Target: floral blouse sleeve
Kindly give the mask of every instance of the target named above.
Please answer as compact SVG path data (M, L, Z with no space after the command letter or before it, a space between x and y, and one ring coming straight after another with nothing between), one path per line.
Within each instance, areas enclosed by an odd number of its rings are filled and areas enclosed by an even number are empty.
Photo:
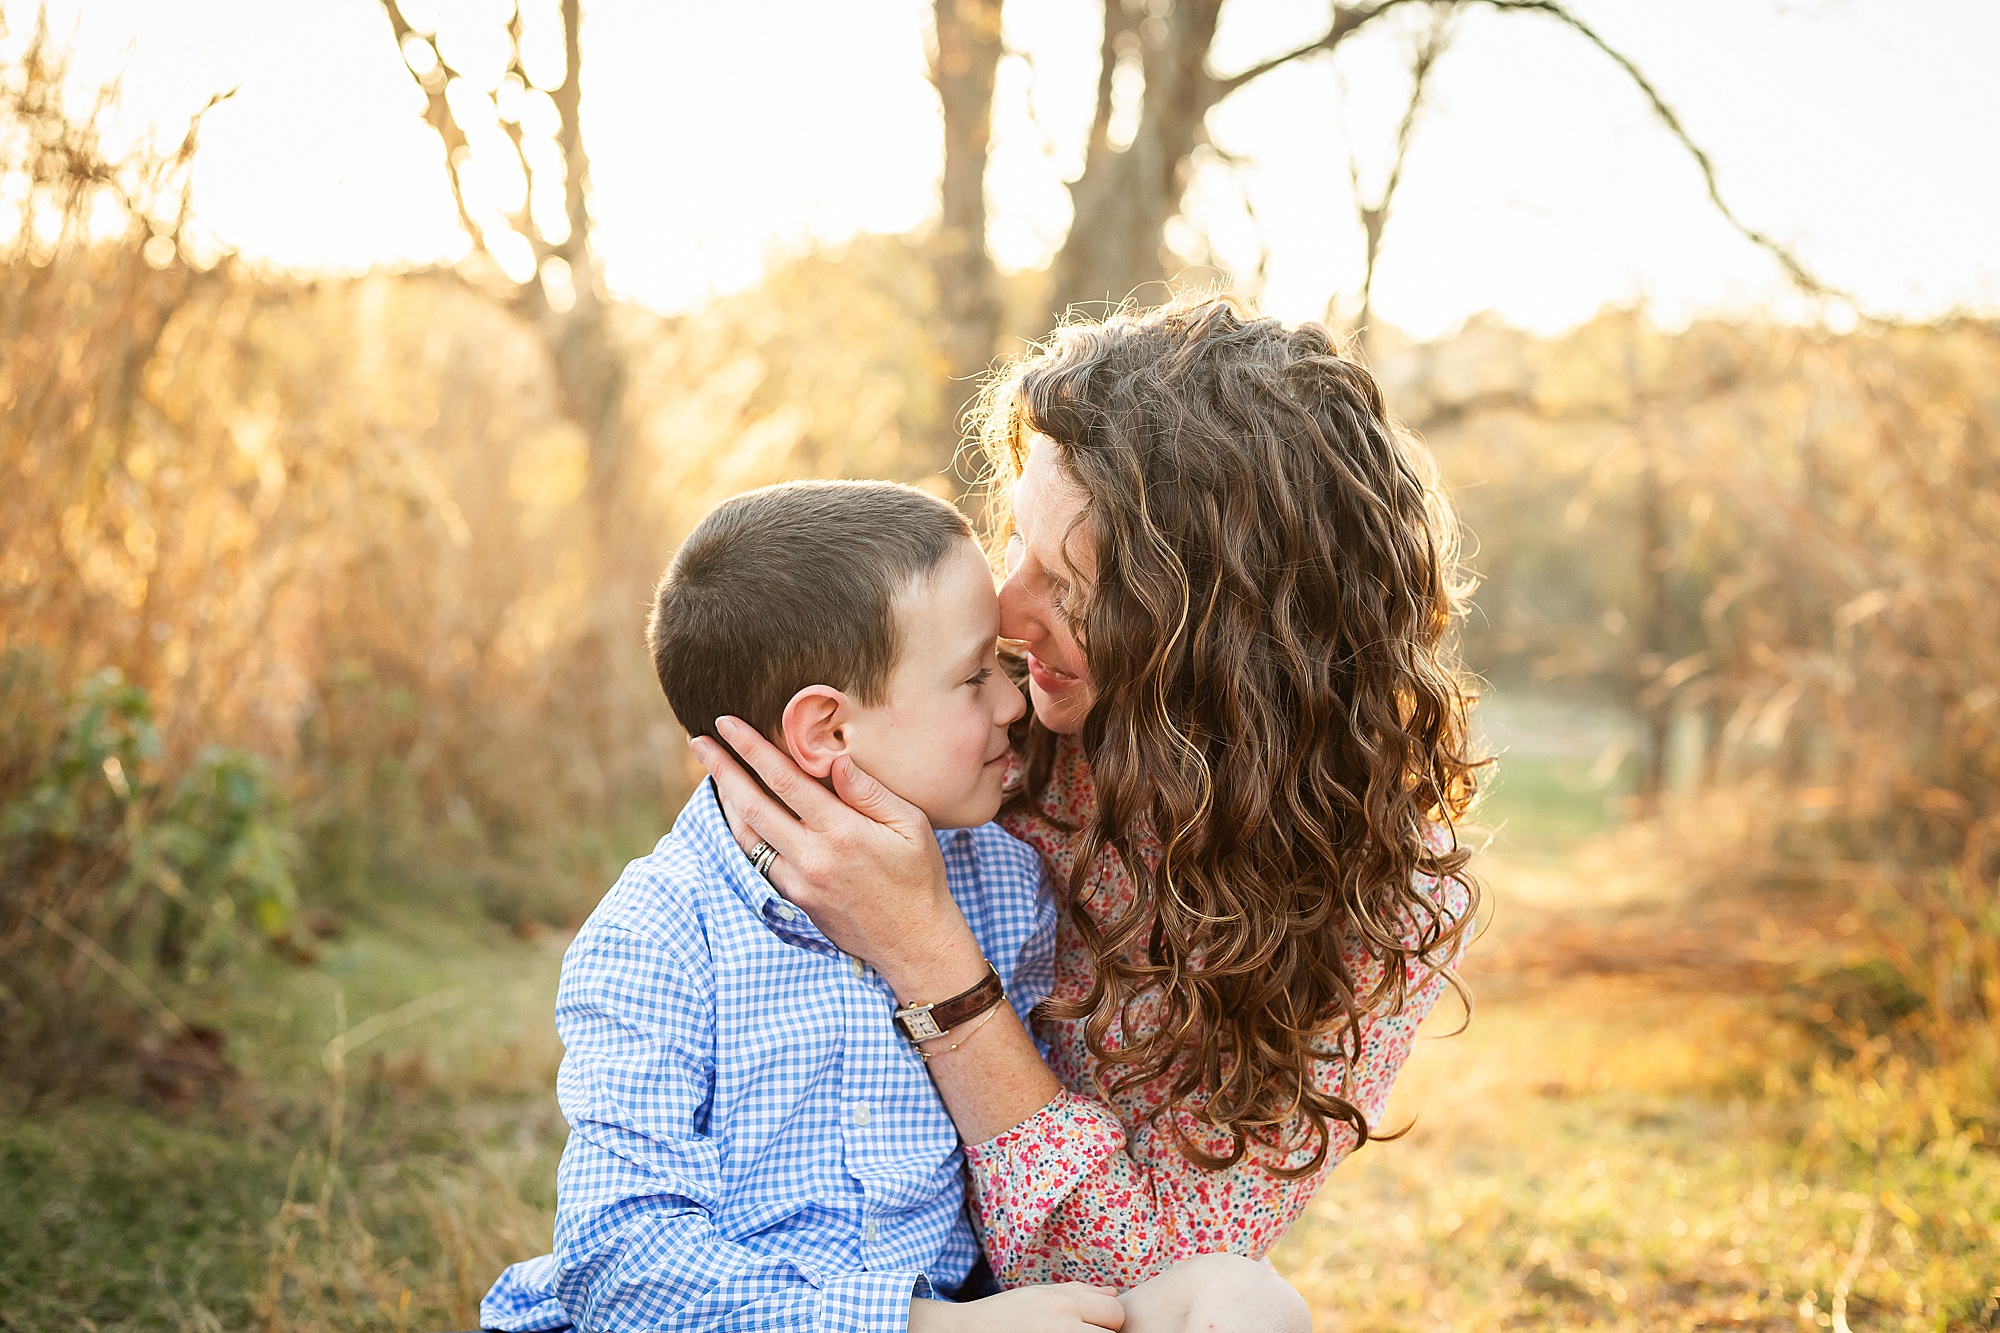
M1125 1090L1108 1103L1097 1094L1082 1022L1040 1019L1036 1028L1064 1090L1035 1116L966 1152L971 1189L990 1264L1003 1286L1055 1281L1087 1281L1128 1289L1183 1258L1221 1250L1260 1258L1296 1220L1325 1177L1356 1145L1352 1128L1337 1122L1329 1127L1329 1151L1315 1174L1283 1179L1250 1157L1223 1171L1206 1170L1185 1159L1170 1123L1153 1118L1166 1093L1158 1084ZM1315 1072L1319 1087L1345 1095L1377 1127L1395 1077L1408 1055L1418 1026L1448 983L1427 966L1411 966L1403 1011L1364 1018L1351 1080L1345 1059L1325 1062ZM1079 760L1066 755L1042 805L1072 829L1090 797ZM1067 997L1087 991L1093 964L1080 935L1065 918L1058 942L1056 994ZM1059 883L1067 878L1066 837L1052 820L1009 820L1009 829L1043 851ZM1429 886L1432 899L1447 917L1464 913L1469 899L1462 884ZM1183 1109L1174 1116L1191 1141L1223 1149L1228 1141ZM1311 1155L1302 1149L1286 1166L1302 1165ZM1144 1005L1134 1010L1134 1022L1144 1022Z

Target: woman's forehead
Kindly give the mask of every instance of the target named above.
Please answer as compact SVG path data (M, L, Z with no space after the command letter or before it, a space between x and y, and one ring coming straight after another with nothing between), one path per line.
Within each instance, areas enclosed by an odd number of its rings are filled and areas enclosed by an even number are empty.
M1089 531L1083 521L1088 505L1088 495L1063 464L1058 443L1046 436L1036 435L1027 462L1015 484L1013 513L1016 532L1047 570L1068 578L1090 578L1095 563Z
M1017 525L1024 518L1033 517L1028 526L1045 527L1049 519L1064 517L1082 507L1085 499L1080 489L1062 467L1058 451L1060 446L1048 436L1036 432L1028 437L1028 448L1013 489Z

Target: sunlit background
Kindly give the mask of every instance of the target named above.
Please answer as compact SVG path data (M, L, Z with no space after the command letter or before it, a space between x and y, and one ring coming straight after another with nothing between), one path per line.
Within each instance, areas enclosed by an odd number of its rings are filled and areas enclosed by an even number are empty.
M1324 1322L1357 1333L1740 1328L1748 1333L1993 1333L2000 1311L2000 77L2000 3L1965 0L1406 0L1324 53L1284 63L1191 122L1186 180L1121 171L1186 146L1144 72L1191 50L1226 77L1326 33L1326 0L1226 0L1211 43L1199 0L584 0L579 137L592 166L584 228L559 143L564 0L521 0L523 82L510 82L512 0L410 0L401 51L382 0L51 0L46 41L23 0L0 0L0 1039L0 1324L8 1328L342 1333L467 1328L501 1266L549 1250L560 1150L552 998L564 943L626 863L668 828L698 779L642 646L648 591L687 528L723 496L793 477L891 477L984 507L961 413L984 374L1079 304L1226 285L1285 318L1328 318L1437 465L1475 585L1458 631L1485 769L1462 839L1488 906L1463 969L1477 1012L1445 1005L1399 1078L1381 1141L1335 1169L1272 1257ZM1364 213L1382 200L1421 50L1438 38L1367 302ZM996 61L984 197L945 166L978 158L982 58ZM1634 70L1707 154L1733 227ZM177 156L190 118L219 94L190 159Z
M584 109L606 281L612 292L669 312L754 281L772 255L865 232L910 231L935 215L941 115L924 69L928 5L914 1L706 3L600 0L586 11ZM1727 198L1746 221L1795 247L1828 284L1853 292L1872 313L1915 318L2000 304L2000 78L2000 7L1982 0L1601 0L1578 7L1656 82L1715 160ZM1794 308L1782 272L1717 218L1690 163L1622 74L1554 22L1472 10L1438 69L1377 285L1379 317L1417 337L1435 337L1480 310L1543 333L1580 322L1606 303L1645 299L1669 326L1703 313ZM239 0L56 0L50 21L74 37L79 88L123 72L123 123L175 132L217 90L238 90L209 120L195 188L200 217L222 243L286 266L347 271L455 259L465 247L414 88L372 3ZM1187 215L1234 273L1251 274L1268 252L1266 304L1288 318L1316 317L1359 284L1361 237L1346 193L1349 152L1377 179L1401 104L1403 34L1386 28L1246 87L1211 117L1216 153L1202 165ZM990 242L1003 269L1043 266L1063 236L1095 86L1096 7L1071 0L1012 0L996 101ZM1262 0L1226 8L1212 63L1225 74L1314 37L1327 8L1314 0ZM434 0L411 11L435 19L447 59L490 88L502 75L504 0ZM558 33L530 32L530 48L559 70Z

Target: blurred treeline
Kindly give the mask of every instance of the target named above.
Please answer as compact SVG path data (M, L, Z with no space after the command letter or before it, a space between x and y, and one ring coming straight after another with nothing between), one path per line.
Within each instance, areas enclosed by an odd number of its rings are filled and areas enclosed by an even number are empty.
M15 1089L131 1079L110 1054L161 1043L194 1060L216 1039L173 1013L176 994L195 998L245 931L301 957L346 914L406 904L484 913L523 930L579 920L628 857L651 845L689 785L684 753L643 651L645 596L685 527L720 496L792 475L859 475L941 482L952 455L927 312L936 305L912 242L887 237L787 263L759 288L676 320L611 306L631 433L612 502L588 495L589 441L562 400L548 343L503 298L449 271L314 281L233 262L191 263L183 194L194 143L106 158L94 120L63 109L58 60L37 40L0 93L0 747L0 1058Z
M787 476L889 476L962 491L953 471L966 322L1033 334L1052 278L998 279L969 316L942 293L938 237L872 238L779 264L760 286L666 319L598 297L568 276L582 236L549 243L526 287L465 270L310 279L190 255L184 189L193 143L106 159L93 121L63 111L45 44L9 72L0 106L0 691L0 1060L45 1090L126 1078L106 1055L166 1040L194 1051L210 1039L177 1015L247 936L307 958L315 930L405 904L485 914L521 929L580 918L624 859L652 842L689 779L641 647L645 592L687 525L721 495ZM1635 719L1639 815L1724 807L1749 816L1688 824L1745 883L1820 886L1873 914L1872 957L1820 980L1855 1050L1881 1038L1931 1053L1994 1040L2000 970L2000 327L1974 321L1836 332L1739 322L1660 332L1638 312L1613 311L1567 336L1544 340L1481 321L1433 346L1371 338L1393 404L1433 445L1475 541L1479 608L1464 629L1469 662L1501 687L1559 691L1622 707ZM616 359L616 420L578 410L577 339ZM614 473L597 452L609 428L621 436Z
M1377 364L1400 411L1428 435L1473 538L1482 585L1463 635L1469 662L1498 687L1615 704L1631 716L1632 813L1665 826L1664 847L1712 892L1804 894L1866 923L1859 947L1792 978L1808 990L1817 1022L1848 1053L1962 1057L1976 1116L2000 1114L2000 465L2000 324L1972 319L1841 332L1744 322L1704 322L1668 335L1633 310L1611 310L1564 337L1542 340L1481 320L1439 345L1385 347Z

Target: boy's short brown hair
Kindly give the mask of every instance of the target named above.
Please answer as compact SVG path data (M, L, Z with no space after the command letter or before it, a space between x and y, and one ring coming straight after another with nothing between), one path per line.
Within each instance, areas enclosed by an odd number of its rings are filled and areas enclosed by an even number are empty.
M689 734L715 737L715 718L733 714L773 738L781 728L782 712L797 691L813 684L831 685L871 705L883 701L902 645L895 601L913 580L930 574L972 529L951 504L913 487L877 481L808 481L770 486L734 497L713 509L686 538L658 585L647 634L657 673L674 714Z

